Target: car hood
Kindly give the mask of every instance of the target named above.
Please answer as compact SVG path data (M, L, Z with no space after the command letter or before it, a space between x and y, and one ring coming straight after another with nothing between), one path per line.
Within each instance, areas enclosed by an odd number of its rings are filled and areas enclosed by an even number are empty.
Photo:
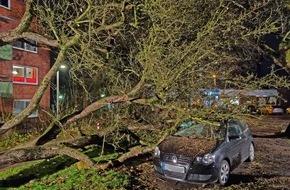
M172 136L167 138L158 145L159 148L161 152L171 153L179 155L189 156L190 157L194 157L207 153L216 148L217 142L214 140L197 138L183 137L176 137Z

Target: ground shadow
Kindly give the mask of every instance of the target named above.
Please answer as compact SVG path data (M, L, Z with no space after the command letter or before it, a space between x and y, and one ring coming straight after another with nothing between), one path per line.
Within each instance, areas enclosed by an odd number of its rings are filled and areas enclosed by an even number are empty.
M71 158L67 156L61 156L50 159L44 160L41 162L21 171L18 173L5 179L6 180L0 180L0 187L7 187L5 188L12 187L18 187L28 182L33 179L37 179L43 177L43 176L52 174L69 166L76 162L76 160Z
M283 138L287 137L283 134L285 133L278 133L269 135L265 135L261 134L263 135L253 134L254 139L255 138Z
M287 136L285 133L275 133L277 134L267 135L263 135L253 134L253 137L256 138L290 138L288 134Z
M279 175L269 175L265 174L261 175L252 175L236 174L230 174L230 176L229 180L227 184L227 186L236 185L243 183L243 184L255 182L260 178L269 179L277 177L279 177Z
M257 134L253 134L253 137L264 138L286 138L290 139L290 124L289 124L286 129L285 132L281 132L270 135L266 135L260 134L262 135Z
M258 177L253 175L248 175L234 174L230 174L230 176L227 186L230 186L236 184L247 183L256 182L256 179L254 178Z

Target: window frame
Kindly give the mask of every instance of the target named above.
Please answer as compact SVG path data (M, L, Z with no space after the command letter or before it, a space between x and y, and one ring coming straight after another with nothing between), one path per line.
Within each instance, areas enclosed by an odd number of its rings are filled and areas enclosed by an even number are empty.
M12 47L15 49L22 50L28 52L34 53L38 53L37 42L33 40L26 39L24 40L30 41L35 43L35 46L33 46L26 42L19 40L18 40L13 43L12 42ZM15 43L18 43L17 42L22 44L20 45L24 47L22 47L16 46ZM35 47L35 50L32 50L27 47Z
M38 83L39 71L37 67L30 66L14 65L13 64L13 76L12 78L13 84L21 84L34 85L38 85ZM22 67L23 71L23 76L19 76L19 77L23 77L23 81L18 81L14 79L14 78L16 74L14 74L14 68L17 67L21 69ZM35 73L33 73L31 74L34 75L34 74L37 75L33 78L35 78L35 82L33 82L27 81L32 78L28 78L28 74L27 73L29 69L33 69L31 70L34 72L35 69Z
M13 103L13 115L15 116L22 112L29 104L31 101L30 99L16 99L18 100L14 100ZM15 108L16 101L17 102L21 102L23 103L22 107L23 106L20 110L21 111L15 112L15 110L16 106ZM34 118L39 116L38 109L35 110L35 111L28 116L28 118Z
M11 4L11 0L7 0L7 2L8 6L3 5L1 2L0 0L0 7L2 7L10 10Z

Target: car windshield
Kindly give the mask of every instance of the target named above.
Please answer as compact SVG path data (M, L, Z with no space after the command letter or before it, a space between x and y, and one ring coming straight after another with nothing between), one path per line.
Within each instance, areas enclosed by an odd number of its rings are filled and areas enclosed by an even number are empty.
M173 135L176 136L187 137L196 138L200 138L219 139L224 139L225 137L226 131L226 127L223 123L217 124L213 124L199 123L191 120L187 120L187 121L182 122L179 127L177 132Z

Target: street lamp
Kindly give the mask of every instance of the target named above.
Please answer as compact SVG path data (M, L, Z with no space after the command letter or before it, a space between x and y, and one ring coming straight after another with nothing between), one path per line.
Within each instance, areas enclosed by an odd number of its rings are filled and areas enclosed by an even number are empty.
M214 87L216 90L216 77L218 77L214 74L211 76L213 77Z
M56 76L56 115L58 118L59 112L59 70L58 70ZM63 69L67 67L64 65L60 65L60 68L59 69Z

